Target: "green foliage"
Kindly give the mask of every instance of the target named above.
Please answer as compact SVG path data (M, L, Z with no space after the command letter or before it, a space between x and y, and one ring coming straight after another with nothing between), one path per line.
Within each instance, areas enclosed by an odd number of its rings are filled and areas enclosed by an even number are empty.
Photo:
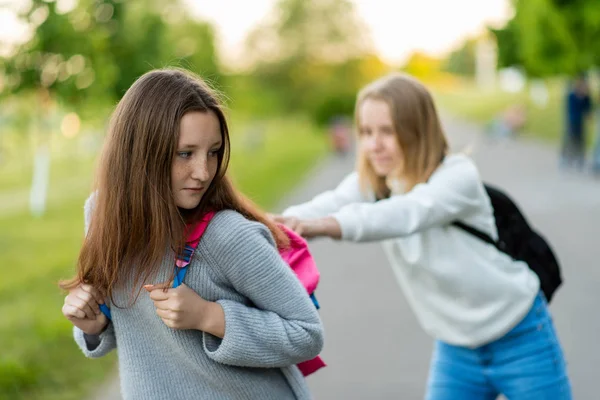
M600 63L600 3L596 0L514 0L515 15L505 28L498 30L492 30L498 40L500 66L522 65L530 76L549 76L566 73L573 75Z
M57 280L71 273L76 250L81 243L82 227L81 205L88 189L79 186L60 202L52 203L47 214L41 219L32 218L20 212L0 216L0 246L2 250L2 263L11 267L4 270L0 287L0 307L3 317L0 323L0 339L4 347L0 360L0 399L20 399L43 398L63 394L65 399L82 398L73 396L72 390L81 394L82 387L101 380L114 363L114 355L97 363L91 362L84 364L85 360L73 344L70 323L60 315L63 297L56 284ZM89 163L78 163L82 170L89 170ZM70 174L82 175L77 168Z
M460 47L449 54L442 66L442 70L451 73L467 77L472 77L475 73L475 61L476 39L467 39Z
M274 18L265 21L250 34L247 42L249 58L257 62L253 73L262 88L271 93L276 93L280 100L278 107L278 112L295 112L305 109L317 123L322 123L339 114L348 115L352 113L354 100L357 90L367 82L386 71L386 66L371 51L371 44L365 39L364 28L356 16L353 4L348 0L279 0L274 8L279 12Z
M217 56L214 29L209 23L191 19L180 0L168 6L157 0L80 0L74 9L63 13L55 0L32 0L32 6L21 17L36 29L30 41L17 48L14 54L0 62L0 69L5 75L5 95L34 92L38 97L31 99L46 111L47 98L55 99L64 108L76 111L82 119L98 118L98 109L103 113L119 99L135 79L150 69L168 66L180 66L196 72L229 95L232 105L238 105L247 112L255 112L260 116L274 116L284 113L308 112L313 120L321 124L336 116L352 114L355 94L366 83L386 72L388 68L371 50L370 42L350 0L281 0L275 5L272 17L257 27L249 36L247 42L247 62L255 67L250 75L223 76Z
M521 54L518 28L516 19L512 18L503 29L490 29L491 33L495 36L497 44L498 56L498 65L500 68L505 67L519 66L523 65L523 59Z
M419 51L415 51L409 58L403 67L403 70L407 73L423 80L429 80L439 74L442 66L442 63L440 59Z
M215 82L219 82L219 71L212 27L207 23L193 20L185 14L169 15L151 2L139 0L124 1L118 0L81 0L74 9L66 13L60 13L56 1L33 0L31 9L21 17L35 27L35 33L30 41L20 46L12 56L3 61L7 84L7 94L45 88L62 103L81 111L102 104L112 104L121 97L134 80L150 69L173 65L183 66L202 75Z
M61 99L70 104L77 104L88 96L104 96L106 86L110 87L116 73L110 55L106 51L114 27L98 13L98 19L93 19L90 13L92 5L88 0L80 2L79 7L67 14L58 14L56 2L49 3L39 0L35 0L29 12L22 17L37 28L31 40L20 47L14 55L6 61L6 72L9 77L8 81L15 83L8 87L13 93L41 88L47 88ZM107 13L115 9L115 5L108 2L98 6L101 11L103 5Z
M356 16L353 3L348 0L279 0L273 8L274 16L260 25L249 35L247 42L248 48L248 55L253 57L259 64L266 64L281 63L290 67L289 61L305 62L309 60L320 61L342 61L367 52L371 49L371 45L365 38L364 32L365 28Z
M331 122L333 118L341 116L352 116L354 111L355 101L355 97L354 93L334 92L334 93L323 95L315 105L312 115L316 123L323 126Z

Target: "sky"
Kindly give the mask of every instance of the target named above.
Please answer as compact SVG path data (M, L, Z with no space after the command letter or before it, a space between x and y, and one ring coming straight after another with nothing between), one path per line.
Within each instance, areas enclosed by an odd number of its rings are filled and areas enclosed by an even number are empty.
M353 0L359 17L363 20L370 31L372 40L379 54L385 61L396 64L401 63L415 50L421 50L434 55L445 53L460 44L465 37L481 32L487 24L500 26L510 18L511 12L508 0ZM186 0L195 15L205 18L216 24L224 48L223 59L234 61L241 52L241 45L246 34L270 12L276 0L254 0L250 1L238 0Z
M501 25L510 17L509 0L353 0L358 14L370 31L371 37L377 51L384 60L393 64L401 64L416 49L435 55L445 53L460 44L464 38L482 31L486 24ZM277 0L184 0L194 15L213 22L216 26L220 43L220 54L225 63L236 63L240 56L245 35L269 13ZM0 41L14 40L22 36L25 29L16 22L6 6L27 4L29 0L0 0ZM73 0L59 0L59 3L73 3Z

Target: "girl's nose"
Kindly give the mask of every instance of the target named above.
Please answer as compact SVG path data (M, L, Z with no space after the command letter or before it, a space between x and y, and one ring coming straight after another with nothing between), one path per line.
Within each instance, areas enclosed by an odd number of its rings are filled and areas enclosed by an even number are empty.
M205 157L201 159L200 159L193 165L192 178L198 180L202 182L208 181L210 177L209 174L208 163L206 158Z

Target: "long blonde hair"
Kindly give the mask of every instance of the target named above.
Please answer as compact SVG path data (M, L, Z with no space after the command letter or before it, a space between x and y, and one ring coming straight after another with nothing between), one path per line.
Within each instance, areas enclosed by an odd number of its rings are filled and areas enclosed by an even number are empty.
M423 84L409 75L401 73L391 73L369 84L360 91L357 97L355 113L356 127L360 126L359 113L360 107L366 99L382 100L388 104L398 143L403 155L403 162L394 176L403 182L405 191L409 191L418 183L425 182L439 165L448 151L448 146L432 96ZM377 176L364 151L359 150L357 164L361 189L365 192L374 191L377 198L389 197L391 191L386 177Z

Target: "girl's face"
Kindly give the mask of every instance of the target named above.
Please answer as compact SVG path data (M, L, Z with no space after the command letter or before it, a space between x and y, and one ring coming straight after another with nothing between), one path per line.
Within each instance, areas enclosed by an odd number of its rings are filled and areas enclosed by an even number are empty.
M223 144L222 140L219 120L212 111L203 112L193 111L185 114L181 119L178 146L172 163L171 178L171 185L176 205L183 209L192 209L197 207L216 174L218 166L218 152Z
M376 99L367 99L359 106L359 143L360 149L366 156L377 175L381 177L386 177L392 172L400 168L403 158L392 119L390 107L385 101Z

